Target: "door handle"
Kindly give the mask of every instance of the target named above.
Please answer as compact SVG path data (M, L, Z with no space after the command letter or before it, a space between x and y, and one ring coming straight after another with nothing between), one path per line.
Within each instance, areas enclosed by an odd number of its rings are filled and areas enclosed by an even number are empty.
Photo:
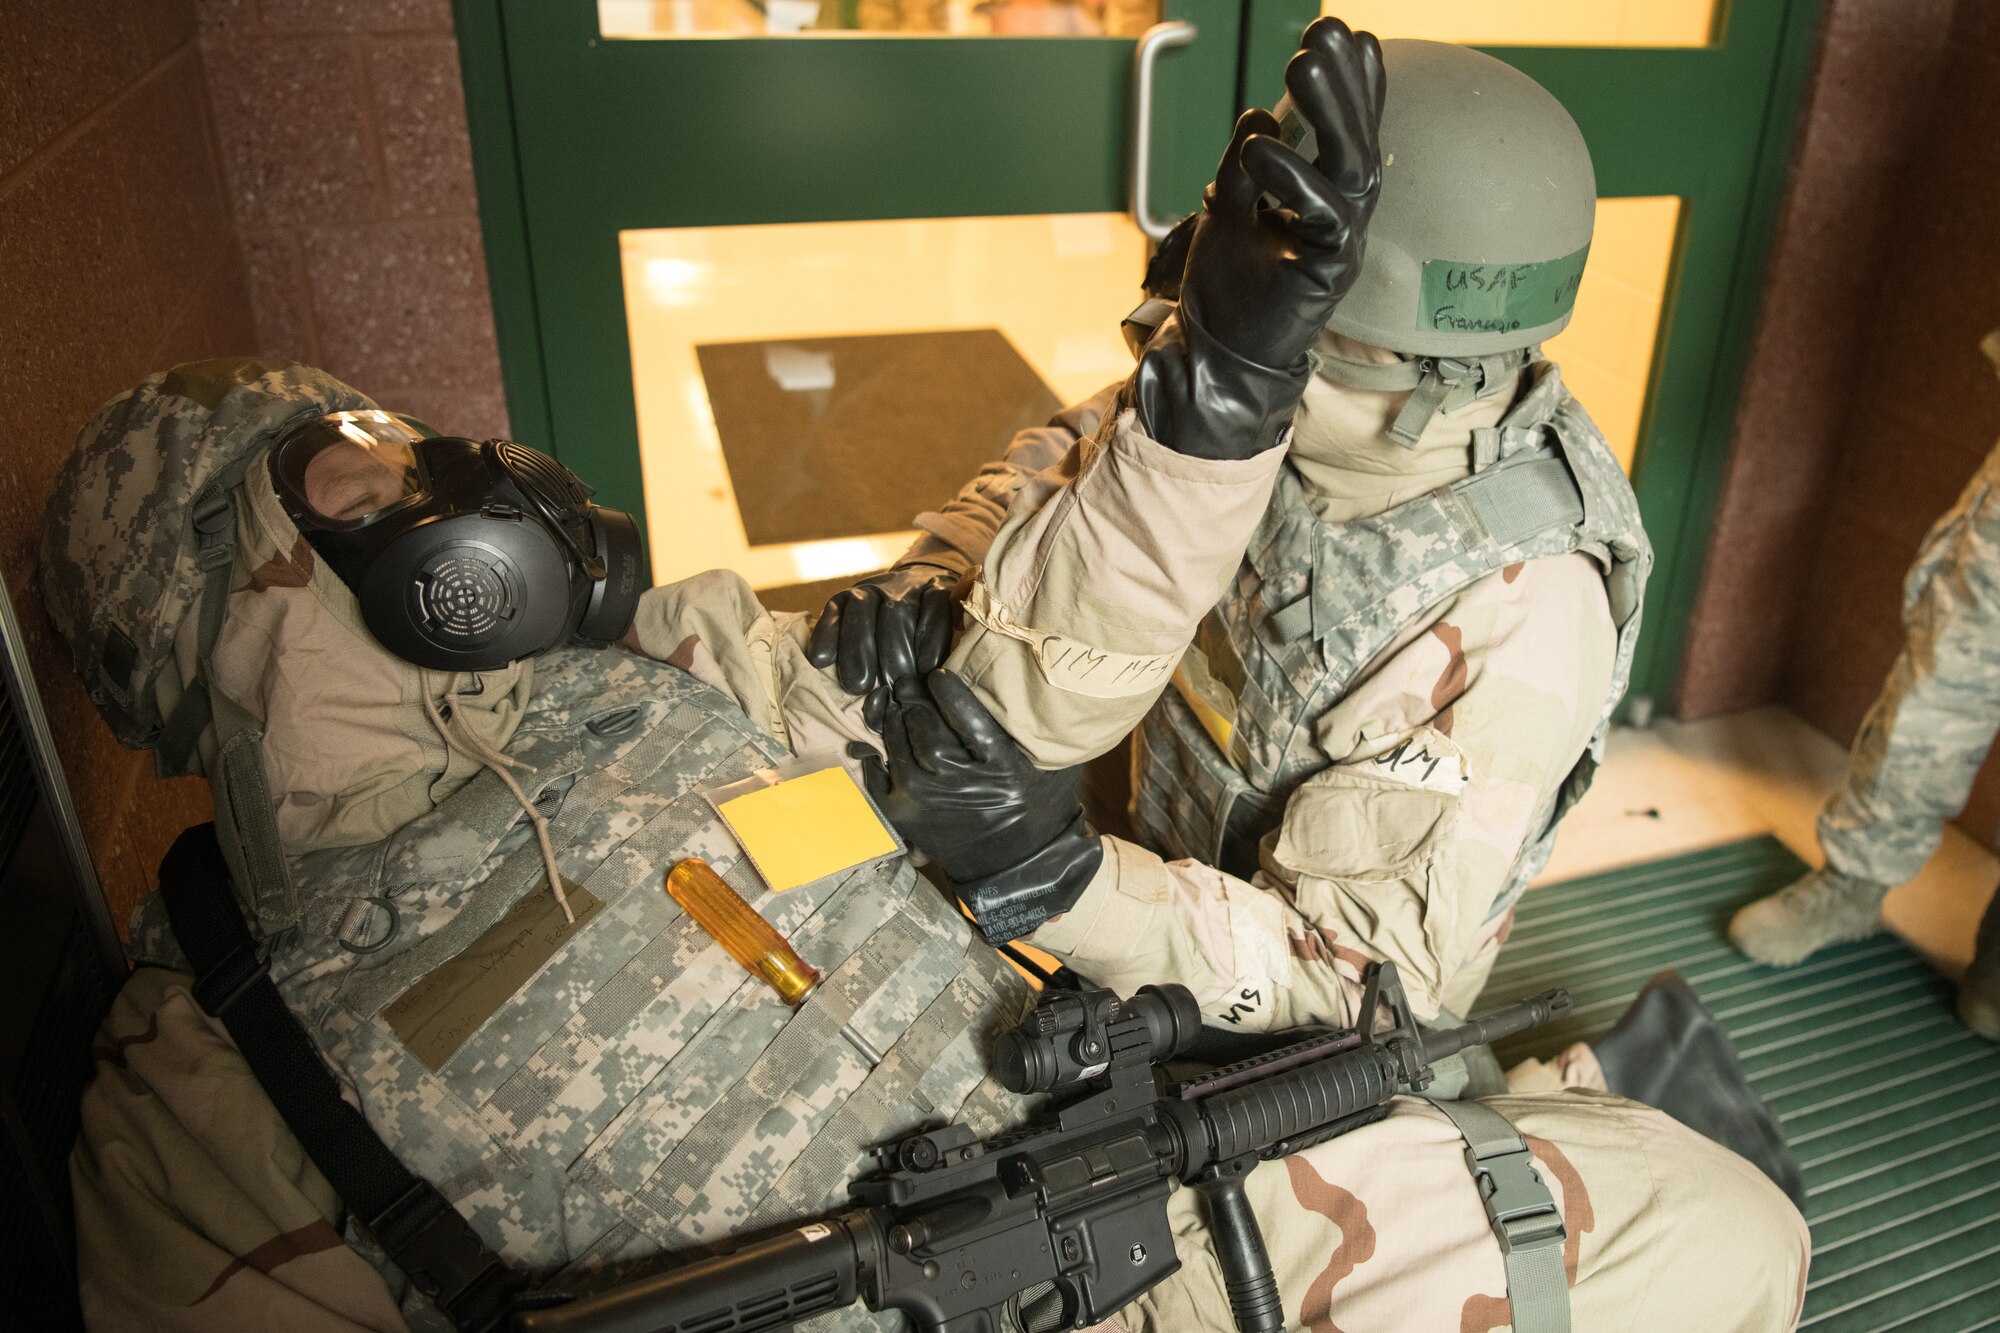
M1182 20L1155 24L1139 37L1134 54L1134 126L1130 179L1130 216L1141 232L1155 242L1164 239L1178 219L1159 220L1153 217L1150 208L1150 159L1152 147L1152 116L1157 60L1164 51L1190 44L1199 33L1194 24Z

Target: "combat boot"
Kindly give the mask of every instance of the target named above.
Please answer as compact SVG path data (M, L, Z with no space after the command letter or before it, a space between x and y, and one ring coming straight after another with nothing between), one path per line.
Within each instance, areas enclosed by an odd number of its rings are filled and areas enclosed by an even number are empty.
M1974 958L1961 983L1958 994L1957 1012L1962 1022L1976 1034L2000 1042L2000 894L1996 894L1985 911L1977 934Z
M1826 945L1869 938L1881 931L1880 908L1889 887L1827 868L1813 871L1787 887L1739 910L1728 927L1729 938L1745 955L1771 966L1795 965Z
M1676 971L1665 971L1651 980L1608 1035L1591 1043L1610 1092L1650 1105L1748 1160L1782 1189L1801 1208L1805 1197L1802 1173L1786 1145L1776 1116L1751 1087L1725 1030Z

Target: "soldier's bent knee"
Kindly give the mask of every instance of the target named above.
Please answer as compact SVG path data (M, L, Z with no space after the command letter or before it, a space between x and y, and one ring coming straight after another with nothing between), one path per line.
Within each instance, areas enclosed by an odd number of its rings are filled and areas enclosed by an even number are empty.
M1648 1247L1663 1263L1654 1276L1653 1291L1682 1327L1754 1330L1790 1329L1796 1324L1802 1305L1811 1244L1804 1218L1779 1188L1747 1160L1646 1107L1640 1121L1655 1185L1654 1217L1642 1228L1657 1239Z

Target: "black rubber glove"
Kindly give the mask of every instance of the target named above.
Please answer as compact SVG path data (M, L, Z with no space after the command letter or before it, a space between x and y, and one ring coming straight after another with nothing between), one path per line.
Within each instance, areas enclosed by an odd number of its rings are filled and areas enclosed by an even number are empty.
M897 567L869 577L833 595L822 608L808 644L807 659L818 668L834 667L841 688L851 694L867 695L904 678L922 675L938 668L949 654L954 617L953 576L939 567L921 564ZM886 694L870 701L868 712L878 715L886 701ZM869 716L869 725L880 731L879 716Z
M1372 34L1351 32L1339 19L1323 18L1310 25L1286 71L1287 91L1316 136L1319 157L1309 164L1282 143L1278 120L1267 110L1247 110L1238 121L1190 240L1178 311L1154 335L1121 396L1121 406L1136 405L1148 435L1180 453L1214 459L1245 459L1277 445L1312 374L1306 355L1360 271L1366 226L1379 192L1381 165L1378 132L1385 83L1379 46Z
M862 760L869 793L902 837L937 862L991 944L998 945L1031 932L1049 918L1068 910L1095 876L1103 855L1101 845L1084 824L1079 796L1082 768L1041 771L962 681L945 670L895 683L882 734L888 762L858 742L849 753Z

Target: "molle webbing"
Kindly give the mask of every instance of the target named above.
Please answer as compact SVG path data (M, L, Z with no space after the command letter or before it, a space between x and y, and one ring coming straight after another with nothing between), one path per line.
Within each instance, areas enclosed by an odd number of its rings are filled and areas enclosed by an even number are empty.
M978 970L998 957L977 938L968 946L966 970L927 1006L858 1089L846 1101L782 1177L753 1215L753 1225L775 1223L817 1206L854 1168L868 1150L910 1126L902 1122L912 1109L931 1118L939 1111L920 1090L921 1079L948 1045L980 1030L979 1017L990 1009L999 992Z
M519 816L478 777L382 846L309 855L299 866L304 925L275 946L293 970L332 963L326 944L351 903L382 894L403 904L403 935L387 950L345 973L313 1036L369 1109L398 1155L431 1163L476 1224L502 1226L510 1259L542 1270L690 1246L825 1211L872 1145L966 1109L988 1131L1019 1116L1022 1104L984 1085L982 1034L1022 1013L1029 990L904 861L883 861L758 901L760 909L824 974L820 986L793 1012L753 981L660 890L666 867L698 854L752 895L755 877L701 791L784 757L723 695L661 662L568 648L540 660L536 696L507 750L536 769L538 803L549 817L563 870L604 905L498 1006L468 1011L470 1028L442 1064L427 1067L379 1014L412 982L471 947L538 883L538 857ZM863 1062L840 1036L844 1024L864 1032L882 1058Z
M633 1194L655 1217L643 1222L665 1244L675 1240L692 1201L702 1196L709 1181L750 1142L773 1107L814 1101L807 1083L820 1052L840 1045L839 1030L885 989L893 988L919 955L943 945L932 917L938 905L927 887L913 876L904 876L902 907L827 977L795 1015L783 1023L737 1081L700 1118ZM959 946L961 955L942 988L926 1001L858 1086L846 1095L761 1197L747 1197L748 1228L767 1226L816 1211L858 1167L869 1148L923 1123L951 1118L960 1106L937 1104L922 1085L948 1047L978 1042L995 1021L1019 1018L1028 992L984 942L972 937ZM849 911L891 904L879 883L865 882L843 890Z
M811 998L777 1033L740 1078L702 1118L646 1183L642 1197L665 1218L679 1217L692 1197L711 1183L726 1153L754 1131L758 1120L792 1090L802 1073L824 1047L840 1041L840 1028L853 1020L857 1011L915 951L926 935L915 923L899 915L873 937L867 952L850 958L815 990Z
M1291 792L1328 763L1314 728L1370 664L1418 619L1476 581L1512 565L1577 552L1589 554L1602 570L1619 642L1604 720L1626 687L1638 631L1644 581L1652 560L1629 485L1589 418L1566 394L1554 364L1538 360L1528 367L1529 384L1497 426L1473 431L1473 474L1379 514L1340 524L1319 519L1297 471L1282 470L1269 508L1231 588L1205 622L1197 641L1213 679L1229 679L1235 696L1226 753L1187 703L1169 689L1145 718L1139 731L1133 814L1143 841L1166 855L1201 859L1242 876L1255 872L1260 839L1278 826ZM1522 848L1521 868L1543 862L1554 822L1587 788L1594 756L1587 752L1560 792L1550 816ZM1504 910L1520 887L1511 880L1495 910ZM1399 367L1370 367L1360 372L1389 375Z
M346 1004L360 1012L374 1013L445 960L463 951L498 921L525 894L534 892L545 874L535 840L523 839L501 858L446 926L417 944L351 979L345 991ZM682 702L664 710L648 734L616 763L579 777L562 798L550 821L550 833L559 857L608 803L625 790L651 779L678 754L699 746L711 731L703 711ZM477 846L493 846L524 821L520 809L497 778L485 773L450 798L457 829L475 832ZM614 852L580 881L603 901L612 902L626 885L606 876L607 866L628 872L632 862ZM579 760L572 754L559 762L538 764L538 780L574 773ZM392 874L358 887L369 893L393 892L406 882L405 876ZM666 827L690 834L700 825L694 818L676 820L677 810L664 811ZM626 844L647 838L663 820L656 817ZM423 869L441 871L449 868L432 865Z

